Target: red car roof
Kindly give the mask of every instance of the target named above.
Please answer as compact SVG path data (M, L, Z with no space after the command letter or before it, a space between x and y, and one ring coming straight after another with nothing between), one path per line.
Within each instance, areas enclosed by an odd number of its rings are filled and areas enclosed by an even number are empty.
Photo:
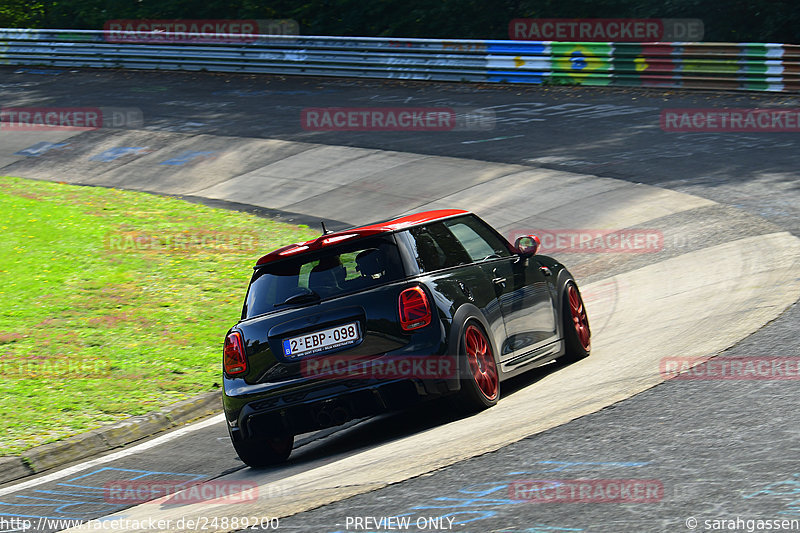
M317 250L325 246L353 238L357 238L392 232L402 229L443 219L458 215L468 214L468 211L452 209L433 210L400 217L386 221L368 225L325 234L315 239L300 243L292 244L273 251L263 256L257 261L256 266L262 265L296 254L308 251Z

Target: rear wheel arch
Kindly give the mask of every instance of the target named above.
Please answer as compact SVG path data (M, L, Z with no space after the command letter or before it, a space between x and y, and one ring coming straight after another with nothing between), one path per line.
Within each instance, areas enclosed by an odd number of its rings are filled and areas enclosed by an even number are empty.
M466 304L461 306L454 315L454 319L449 338L449 352L458 354L458 375L461 387L458 394L453 399L454 407L461 412L472 413L495 405L500 397L500 384L503 375L497 357L496 341L491 336L488 322L476 306L470 304ZM495 395L491 399L481 392L482 385L479 385L469 361L468 351L465 345L467 333L471 330L472 337L477 331L479 337L483 337L491 351L495 377L495 387L489 387L494 389ZM493 372L490 371L483 376L482 381ZM490 368L482 364L481 368Z
M469 320L477 320L483 328L491 344L495 359L498 364L497 357L498 352L496 342L490 333L491 330L488 322L478 307L469 303L465 303L460 306L454 314L452 320L448 340L448 346L451 353L458 353L460 346L461 340Z

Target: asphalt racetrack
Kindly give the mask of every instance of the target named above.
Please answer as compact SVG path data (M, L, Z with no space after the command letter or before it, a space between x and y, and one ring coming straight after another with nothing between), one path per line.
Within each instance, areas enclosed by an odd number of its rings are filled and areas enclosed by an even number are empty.
M666 379L663 362L671 358L715 359L701 365L752 358L800 358L798 298L800 294L800 152L795 133L665 132L658 123L661 110L681 108L794 108L797 96L692 93L671 91L492 86L176 73L1 68L0 94L4 107L58 106L126 109L141 113L141 123L84 132L0 132L0 174L148 191L305 222L324 218L337 227L430 208L449 207L471 209L508 235L518 231L634 229L662 236L658 248L621 253L597 249L557 255L574 273L584 290L593 330L593 354L570 366L550 365L504 384L498 406L464 419L438 404L357 422L301 438L287 465L260 471L244 468L231 447L221 417L211 418L107 455L0 487L0 520L28 520L41 531L55 531L96 517L127 530L230 531L280 516L278 530L332 533L336 531L591 532L649 531L776 530L783 520L800 520L798 378L774 373L767 379ZM480 110L493 121L440 132L322 132L302 128L301 113L308 107L400 107L405 106ZM132 506L109 501L102 488L112 481L161 478L256 484L258 497L226 505L144 503ZM592 496L545 499L533 487L578 485L591 479ZM635 491L637 486L653 490L621 502L609 490Z

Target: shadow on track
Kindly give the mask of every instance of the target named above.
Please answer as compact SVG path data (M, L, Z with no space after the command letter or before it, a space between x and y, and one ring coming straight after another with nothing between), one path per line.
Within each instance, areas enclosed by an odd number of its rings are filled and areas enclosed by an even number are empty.
M313 434L299 438L287 463L275 470L289 469L294 470L299 468L304 470L313 463L329 463L381 445L389 443L469 416L457 412L446 398L417 403L405 410L391 412L317 432ZM534 386L540 380L566 366L566 364L554 362L502 382L500 402L527 387Z

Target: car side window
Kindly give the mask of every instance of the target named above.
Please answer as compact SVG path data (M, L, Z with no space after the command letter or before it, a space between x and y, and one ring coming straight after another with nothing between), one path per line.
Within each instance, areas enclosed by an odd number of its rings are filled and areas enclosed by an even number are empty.
M471 260L467 252L455 236L441 223L435 223L424 226L412 228L408 232L412 237L412 243L415 247L417 262L422 272L429 272L441 269L470 263Z
M506 243L485 225L473 217L465 217L444 221L444 223L468 253L472 261L481 261L489 258L506 257L511 255Z

